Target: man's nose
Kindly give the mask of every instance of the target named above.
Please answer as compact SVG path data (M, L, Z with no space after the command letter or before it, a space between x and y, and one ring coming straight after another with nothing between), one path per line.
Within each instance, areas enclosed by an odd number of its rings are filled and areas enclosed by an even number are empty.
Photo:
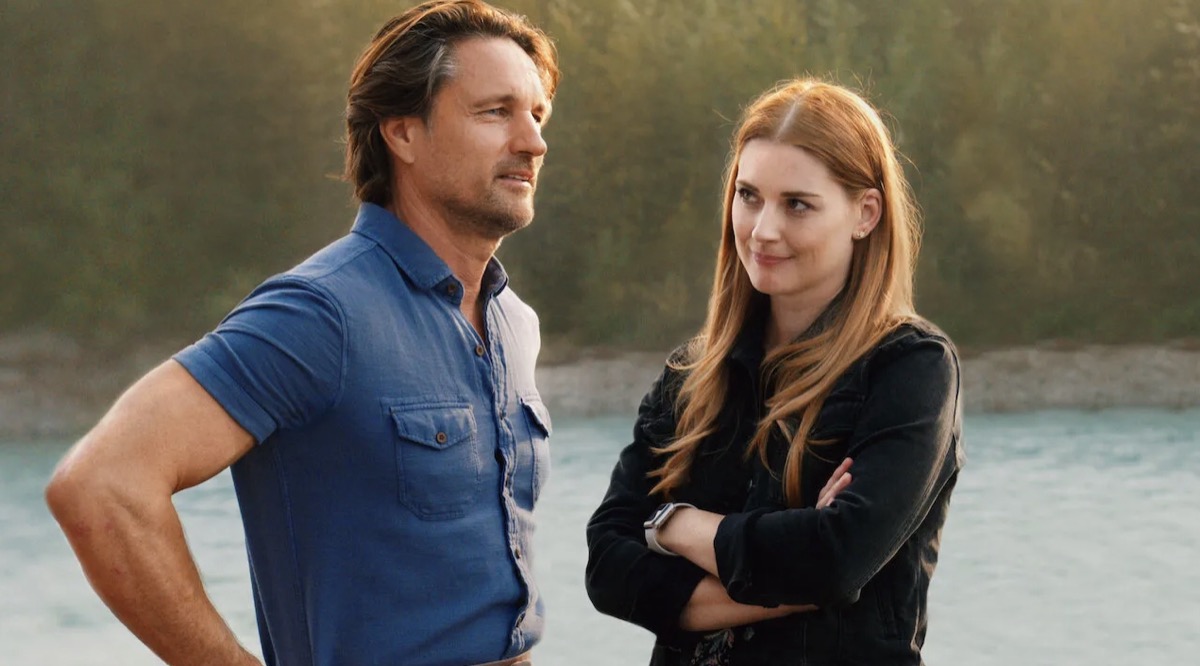
M530 114L523 114L521 118L517 121L514 136L511 143L511 151L518 154L525 154L537 157L543 156L547 152L548 147L541 133L541 124Z

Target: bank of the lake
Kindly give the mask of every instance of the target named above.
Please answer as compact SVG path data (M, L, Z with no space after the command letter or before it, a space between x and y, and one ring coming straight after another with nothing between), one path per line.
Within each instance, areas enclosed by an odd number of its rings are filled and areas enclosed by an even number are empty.
M1200 343L1185 341L1163 345L1044 345L963 353L965 408L971 412L1007 412L1052 409L1098 409L1129 407L1180 409L1200 406ZM153 342L135 346L135 351L99 353L69 338L43 332L0 335L0 439L68 438L87 430L127 385L186 342L182 341ZM666 352L636 352L555 347L547 349L538 371L538 388L556 416L632 415L645 390L661 370Z

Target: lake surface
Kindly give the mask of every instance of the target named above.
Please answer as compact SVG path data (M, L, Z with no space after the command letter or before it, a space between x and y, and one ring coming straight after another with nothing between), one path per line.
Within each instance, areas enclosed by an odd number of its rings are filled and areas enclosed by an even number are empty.
M1200 457L1200 412L1112 411L967 416L968 463L955 492L930 597L930 627L924 656L930 665L1132 664L1193 664L1200 653ZM67 443L0 442L0 664L28 665L133 666L160 663L109 614L92 592L41 499L43 484ZM646 632L595 613L583 592L584 523L604 492L611 467L631 428L627 418L557 420L553 443L554 474L540 504L536 567L549 612L547 637L534 654L539 666L605 666L646 663L652 639ZM229 475L225 474L176 498L190 542L215 604L247 645L258 648L242 535Z

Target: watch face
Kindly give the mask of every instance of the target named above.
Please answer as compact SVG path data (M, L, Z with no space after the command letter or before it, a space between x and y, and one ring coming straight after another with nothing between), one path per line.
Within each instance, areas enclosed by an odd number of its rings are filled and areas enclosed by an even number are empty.
M648 520L643 525L645 529L656 528L669 512L671 506L670 502L659 506Z

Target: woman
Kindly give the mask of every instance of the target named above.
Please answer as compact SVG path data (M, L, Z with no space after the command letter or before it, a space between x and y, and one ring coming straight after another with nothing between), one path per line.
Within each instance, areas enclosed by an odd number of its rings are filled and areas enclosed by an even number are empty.
M958 360L951 341L913 309L913 267L918 240L918 215L888 132L877 114L863 99L842 87L804 78L765 93L748 108L736 134L725 188L723 228L708 316L702 334L674 353L640 407L633 442L620 455L608 493L588 524L587 590L598 610L644 627L657 634L652 663L690 666L772 664L920 664L926 625L926 598L950 495L961 465Z

